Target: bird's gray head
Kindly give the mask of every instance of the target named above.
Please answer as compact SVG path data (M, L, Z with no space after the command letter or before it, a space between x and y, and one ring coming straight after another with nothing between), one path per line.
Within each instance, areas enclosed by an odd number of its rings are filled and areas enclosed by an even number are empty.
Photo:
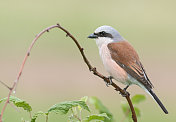
M110 26L104 25L105 26L101 26L96 29L94 33L88 36L88 38L97 39L104 37L105 38L109 38L115 41L119 41L123 40L123 38L119 33L119 32Z

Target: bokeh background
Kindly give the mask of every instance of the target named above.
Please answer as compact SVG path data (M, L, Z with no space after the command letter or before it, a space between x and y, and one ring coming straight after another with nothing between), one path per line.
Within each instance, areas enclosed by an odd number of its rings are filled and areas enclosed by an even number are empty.
M136 94L146 94L147 100L139 105L142 112L142 117L138 119L141 122L155 121L162 122L171 122L176 121L176 101L175 88L176 82L175 77L176 73L175 69L176 65L176 13L176 0L130 0L82 0L52 0L48 1L38 0L0 0L0 80L11 86L16 77L23 59L26 52L35 35L48 26L59 23L68 30L78 39L80 44L84 47L86 55L92 64L97 67L98 71L108 75L105 71L98 53L98 50L94 40L87 39L87 36L91 33L98 27L102 25L108 25L112 26L118 30L124 38L128 40L132 44L139 54L147 73L155 87L154 90L163 102L169 111L169 115L165 115L151 97L138 87L134 86L128 89L132 96ZM16 96L29 102L33 109L33 113L40 110L45 111L51 106L56 103L67 100L76 100L84 96L97 96L109 109L114 114L116 121L121 121L123 116L120 104L124 99L110 87L107 88L104 82L90 73L87 67L83 61L79 51L71 39L65 37L65 33L57 29L53 29L49 33L45 33L38 41L34 47L28 60L17 88ZM12 106L8 106L5 112L4 117L5 122L16 122L21 121L22 116L29 121L29 115L21 109L18 113ZM66 116L56 115L51 115L48 121L66 121ZM0 85L0 98L7 97L8 91L4 86ZM43 122L45 120L42 117L37 120ZM2 108L3 104L0 104L0 109Z

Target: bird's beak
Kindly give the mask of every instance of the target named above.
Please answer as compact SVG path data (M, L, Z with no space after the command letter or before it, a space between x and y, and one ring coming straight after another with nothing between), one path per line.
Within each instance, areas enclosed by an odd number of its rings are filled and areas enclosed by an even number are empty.
M99 37L93 33L89 35L88 38L94 39Z

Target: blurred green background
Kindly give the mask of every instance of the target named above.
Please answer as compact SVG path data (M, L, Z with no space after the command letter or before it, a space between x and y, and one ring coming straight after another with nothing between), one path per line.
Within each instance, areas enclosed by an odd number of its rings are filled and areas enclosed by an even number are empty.
M132 44L139 54L147 73L155 87L154 90L169 111L169 115L165 115L152 98L137 86L133 86L128 89L132 96L136 94L146 94L147 100L139 105L142 112L142 117L138 119L141 122L155 121L162 122L171 122L176 121L176 103L175 88L176 46L176 1L174 0L104 0L99 1L91 0L52 0L48 1L38 0L0 0L0 80L11 86L15 79L25 54L30 44L34 38L40 31L49 26L58 23L67 29L78 39L80 44L84 47L86 55L92 64L97 67L98 71L108 75L105 71L99 56L97 47L94 41L86 38L91 33L98 27L102 25L110 25L117 29L125 39L126 39ZM51 106L56 103L67 100L75 100L80 98L85 95L90 96L97 96L110 110L114 115L117 121L121 121L123 114L120 105L121 101L126 99L123 98L110 87L107 88L104 82L100 79L92 75L83 61L77 48L71 39L65 37L65 33L57 29L53 29L49 33L45 33L38 41L34 47L28 60L17 88L16 96L29 102L33 108L33 113L41 110L46 111ZM9 105L6 110L4 116L5 122L16 122L21 121L22 116L29 121L29 115L21 110L18 112ZM8 91L4 86L0 85L0 98L7 97ZM58 115L49 119L49 121L66 121L66 117ZM37 122L44 121L42 117ZM0 109L2 108L3 104L0 104ZM125 87L119 83L121 87Z

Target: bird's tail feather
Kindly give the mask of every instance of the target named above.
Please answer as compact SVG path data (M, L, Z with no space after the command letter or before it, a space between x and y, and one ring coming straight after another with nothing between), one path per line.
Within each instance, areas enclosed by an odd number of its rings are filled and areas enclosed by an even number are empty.
M164 112L166 114L168 114L168 111L167 110L159 99L154 92L150 89L149 91L148 89L149 92L158 104Z

